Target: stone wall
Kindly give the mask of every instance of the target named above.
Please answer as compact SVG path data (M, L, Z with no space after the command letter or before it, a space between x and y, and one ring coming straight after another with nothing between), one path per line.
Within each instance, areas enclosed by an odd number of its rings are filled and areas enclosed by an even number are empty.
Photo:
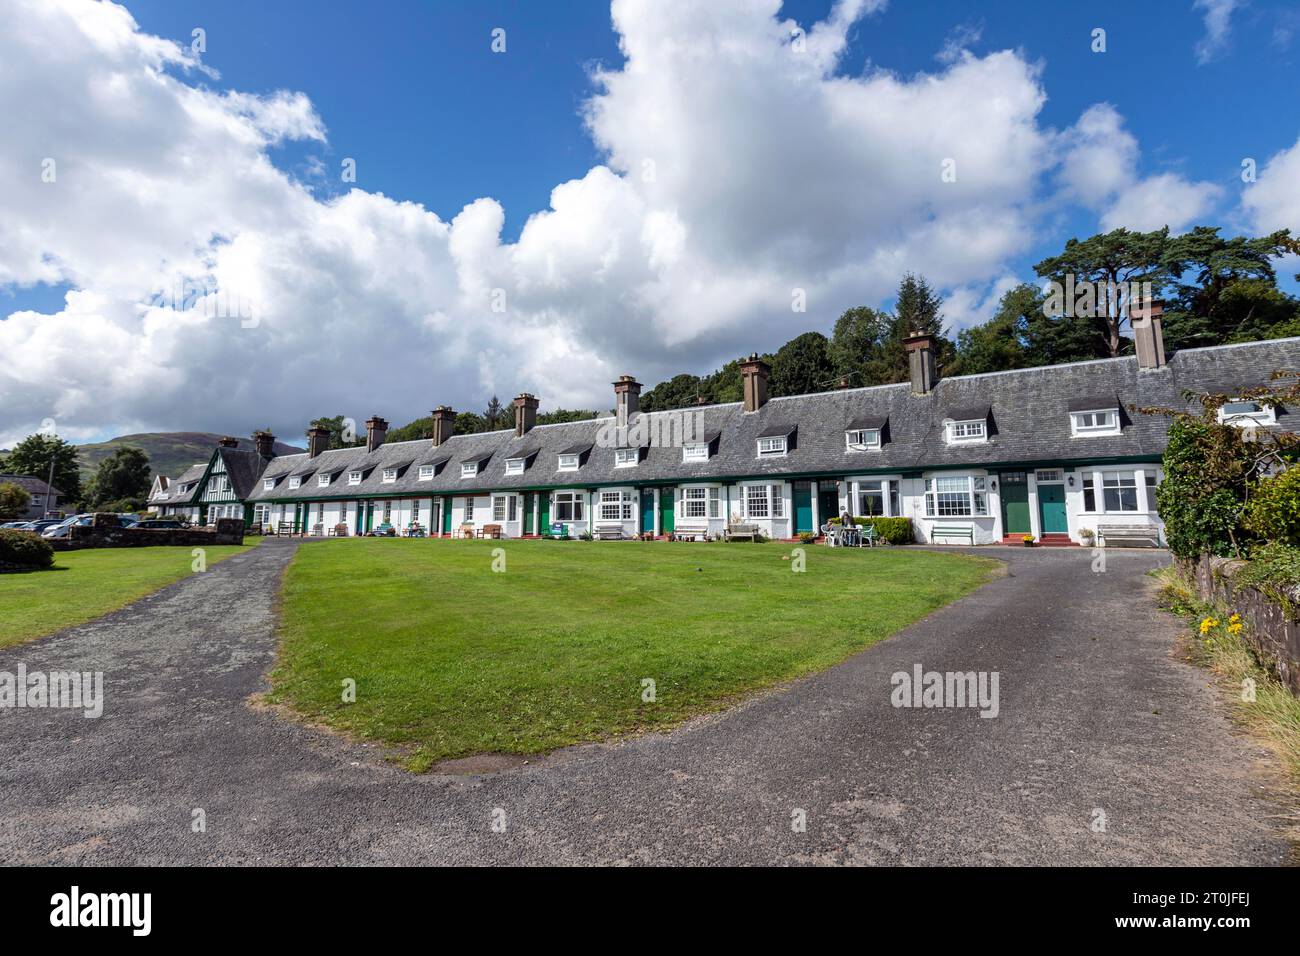
M113 520L116 516L96 515L92 525L70 527L70 537L65 539L46 539L57 552L93 548L160 546L195 547L243 544L244 526L241 518L218 518L214 528L150 529L117 527Z
M1262 661L1266 663L1293 692L1300 696L1300 621L1289 615L1285 609L1254 588L1234 586L1233 579L1236 570L1245 565L1243 561L1205 555L1197 562L1179 562L1193 575L1199 597L1240 614L1247 626L1241 634Z

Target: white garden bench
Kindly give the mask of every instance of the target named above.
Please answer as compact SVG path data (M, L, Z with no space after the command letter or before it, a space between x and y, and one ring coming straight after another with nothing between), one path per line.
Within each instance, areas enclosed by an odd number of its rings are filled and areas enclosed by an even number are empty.
M675 527L673 533L674 539L679 541L694 540L698 539L707 541L708 527L707 523L700 524L678 523Z
M1100 524L1097 529L1098 542L1105 547L1109 547L1111 541L1135 541L1142 542L1142 546L1160 548L1159 532L1156 527L1148 524Z
M598 525L594 530L594 537L599 540L622 540L625 536L621 525L608 525L602 526Z
M975 529L973 525L953 525L939 524L932 527L930 535L931 539L938 543L937 539L941 537L948 537L963 538L969 545L974 546Z

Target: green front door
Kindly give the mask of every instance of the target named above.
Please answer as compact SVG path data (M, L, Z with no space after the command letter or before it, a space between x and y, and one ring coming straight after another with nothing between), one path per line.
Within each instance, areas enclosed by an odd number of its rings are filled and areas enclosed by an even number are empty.
M795 527L796 533L814 530L812 512L812 501L811 482L795 482L793 488Z
M674 490L670 488L663 488L660 496L661 506L661 531L664 535L674 531L675 527L674 504Z
M452 521L453 499L450 497L443 499L442 514L442 533L448 535L452 532Z
M534 493L527 492L523 494L524 503L523 506L523 527L522 534L533 534L532 520L534 504Z
M1040 511L1042 533L1059 533L1063 534L1068 532L1064 486L1060 484L1037 484Z
M539 522L540 533L544 535L549 534L550 530L550 494L542 491L538 496Z
M1027 476L1025 472L1003 472L999 476L1004 535L1025 534L1031 532L1031 525L1028 496Z
M642 489L640 501L641 517L641 530L643 534L654 534L654 493L652 489Z

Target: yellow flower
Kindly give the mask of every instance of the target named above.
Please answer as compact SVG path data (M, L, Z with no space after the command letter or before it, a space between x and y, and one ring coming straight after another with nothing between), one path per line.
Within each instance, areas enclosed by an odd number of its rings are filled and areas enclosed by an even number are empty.
M1200 622L1200 630L1203 635L1208 633L1212 629L1218 626L1220 622L1213 618L1207 617Z
M1228 618L1229 624L1235 624L1240 622L1241 618L1238 613L1234 613Z
M1240 633L1243 628L1242 623L1238 622L1228 624L1227 629L1229 633L1235 635Z

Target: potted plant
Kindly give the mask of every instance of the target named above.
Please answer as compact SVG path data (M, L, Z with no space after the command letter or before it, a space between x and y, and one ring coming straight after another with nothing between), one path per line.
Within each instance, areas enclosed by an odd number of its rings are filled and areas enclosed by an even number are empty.
M1095 538L1095 532L1092 528L1085 527L1080 528L1078 533L1082 543L1086 546L1091 546Z
M1033 547L1035 543L1034 535L1030 534L1024 534L1022 540L1024 547Z

